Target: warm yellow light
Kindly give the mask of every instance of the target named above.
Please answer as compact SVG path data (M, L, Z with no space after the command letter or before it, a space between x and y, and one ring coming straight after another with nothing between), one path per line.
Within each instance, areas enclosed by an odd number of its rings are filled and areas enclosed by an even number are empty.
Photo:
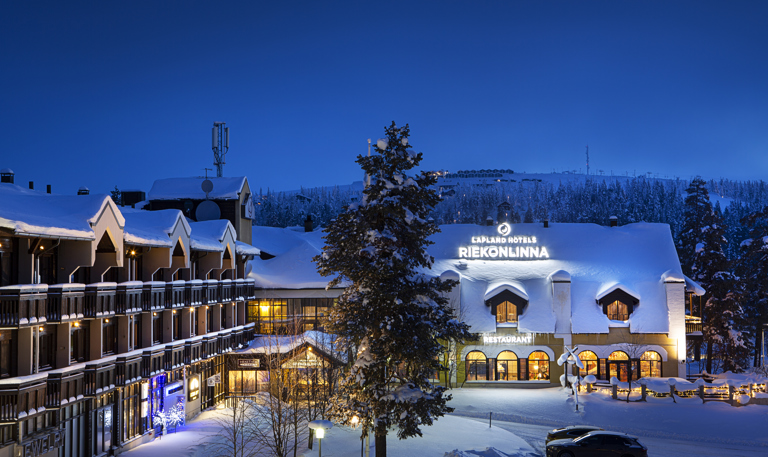
M131 250L130 254L132 255L136 255L136 251L135 250Z
M325 438L324 437L324 433L325 429L321 428L317 428L315 432L316 437L319 439Z
M42 326L38 328L40 329L38 330L43 331L44 329L44 327Z
M359 417L356 415L352 417L350 421L353 426L357 426L357 425L359 422Z
M105 323L109 323L109 319L105 319Z
M40 250L44 250L44 246L40 246Z
M79 322L74 322L74 326L77 327L79 327L80 323L79 325Z
M310 347L308 347L308 352L312 352L312 348Z
M176 314L176 310L174 310L173 309L172 314Z
M153 316L157 316L157 313L155 312L153 312Z

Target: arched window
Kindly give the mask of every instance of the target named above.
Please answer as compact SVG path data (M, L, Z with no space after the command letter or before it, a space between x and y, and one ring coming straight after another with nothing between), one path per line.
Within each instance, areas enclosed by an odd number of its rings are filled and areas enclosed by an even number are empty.
M641 377L661 377L661 357L656 351L645 351L641 357L640 366Z
M497 380L504 381L518 380L518 359L515 353L511 351L503 351L498 355L496 365Z
M611 302L607 307L607 315L610 320L625 321L629 319L629 310L628 305L618 300Z
M481 351L472 351L466 355L466 381L476 381L480 380L485 381L487 380L487 358Z
M497 306L496 313L497 319L497 323L515 323L518 321L517 306L512 303L508 301L504 301Z
M628 382L630 371L630 360L627 354L622 351L613 351L608 358L608 372L609 378L615 377L619 379L619 381Z
M531 353L528 359L528 366L529 380L550 380L549 369L549 357L544 351L536 351Z
M582 377L590 375L598 376L598 357L594 352L590 351L582 351L578 356L584 366L584 369L579 369L579 375Z

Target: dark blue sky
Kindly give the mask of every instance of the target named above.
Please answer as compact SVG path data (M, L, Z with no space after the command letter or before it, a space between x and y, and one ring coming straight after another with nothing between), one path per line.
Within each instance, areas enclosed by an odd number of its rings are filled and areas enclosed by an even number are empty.
M225 176L247 175L253 188L286 190L306 186L345 184L362 178L354 156L366 152L368 138L378 139L389 122L410 123L414 148L425 153L424 169L500 168L536 172L585 169L585 145L589 144L592 170L709 178L766 179L768 158L768 2L610 1L552 1L262 2L131 1L127 2L5 2L0 15L0 127L2 134L0 166L15 170L17 183L53 184L54 192L72 193L83 184L100 193L117 187L148 189L157 178L199 175L212 166L210 130L214 121L225 121L232 131Z

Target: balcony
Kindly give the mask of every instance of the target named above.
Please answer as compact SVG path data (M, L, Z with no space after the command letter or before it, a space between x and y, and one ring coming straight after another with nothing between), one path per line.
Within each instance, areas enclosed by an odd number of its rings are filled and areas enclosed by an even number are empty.
M184 303L185 301L185 306L199 306L203 304L203 280L189 280L191 281L186 281L184 290L185 292Z
M219 281L219 303L228 303L232 301L234 292L234 286L231 280L227 279Z
M74 402L84 397L84 373L82 368L64 372L60 371L48 373L45 397L45 406L49 409L61 407Z
M5 422L13 422L21 419L25 419L45 411L45 405L46 375L39 375L31 377L24 377L22 382L20 378L5 380L0 386L0 421Z
M247 279L246 281L245 279L244 290L244 298L247 300L252 300L256 298L255 289L255 280L251 279Z
M142 295L143 283L139 281L131 281L118 284L116 288L116 298L115 313L124 315L142 312Z
M165 371L170 371L184 366L184 352L185 346L183 341L179 341L166 346L165 350L163 367Z
M246 279L237 279L233 282L234 288L234 299L237 301L241 301L245 300Z
M84 391L85 396L93 397L113 390L116 386L116 366L113 358L108 358L86 364L84 372L84 380L85 384Z
M205 359L218 355L218 340L217 336L213 335L214 336L206 336L203 338L202 347L203 351L202 354L202 358Z
M165 288L165 309L175 309L184 307L185 303L185 281L181 280L166 283Z
M165 305L166 282L160 282L152 281L152 282L143 282L142 299L142 311L158 311L164 309Z
M131 384L134 382L141 380L141 370L142 354L135 350L133 353L128 353L117 357L116 364L116 380L115 384L118 386L126 386Z
M48 284L35 284L31 285L19 285L0 287L0 327L11 327L33 325L46 320L47 296L48 288Z
M66 322L84 318L84 308L85 284L56 284L48 286L47 317L47 322Z
M703 329L702 319L700 317L690 316L686 316L685 320L686 332L687 336L701 336Z
M100 283L90 284L85 286L84 304L84 316L88 318L107 317L114 316L115 312L116 298L116 293L117 283L108 282L106 283Z
M202 349L203 343L202 338L194 338L196 339L186 341L184 347L184 363L188 365L202 360Z
M213 305L218 303L219 294L218 281L216 280L203 280L203 304L209 305Z
M156 346L146 350L142 353L141 372L141 376L144 378L149 378L159 373L163 372L164 367L163 362L164 362L165 348L162 346Z

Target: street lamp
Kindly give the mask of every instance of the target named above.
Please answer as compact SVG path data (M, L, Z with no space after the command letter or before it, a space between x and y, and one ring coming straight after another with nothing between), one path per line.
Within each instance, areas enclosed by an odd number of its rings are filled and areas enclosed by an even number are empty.
M308 423L309 428L313 430L315 435L318 439L319 445L319 452L318 457L322 457L322 440L325 434L325 430L330 430L333 426L332 422L327 420L315 420Z

